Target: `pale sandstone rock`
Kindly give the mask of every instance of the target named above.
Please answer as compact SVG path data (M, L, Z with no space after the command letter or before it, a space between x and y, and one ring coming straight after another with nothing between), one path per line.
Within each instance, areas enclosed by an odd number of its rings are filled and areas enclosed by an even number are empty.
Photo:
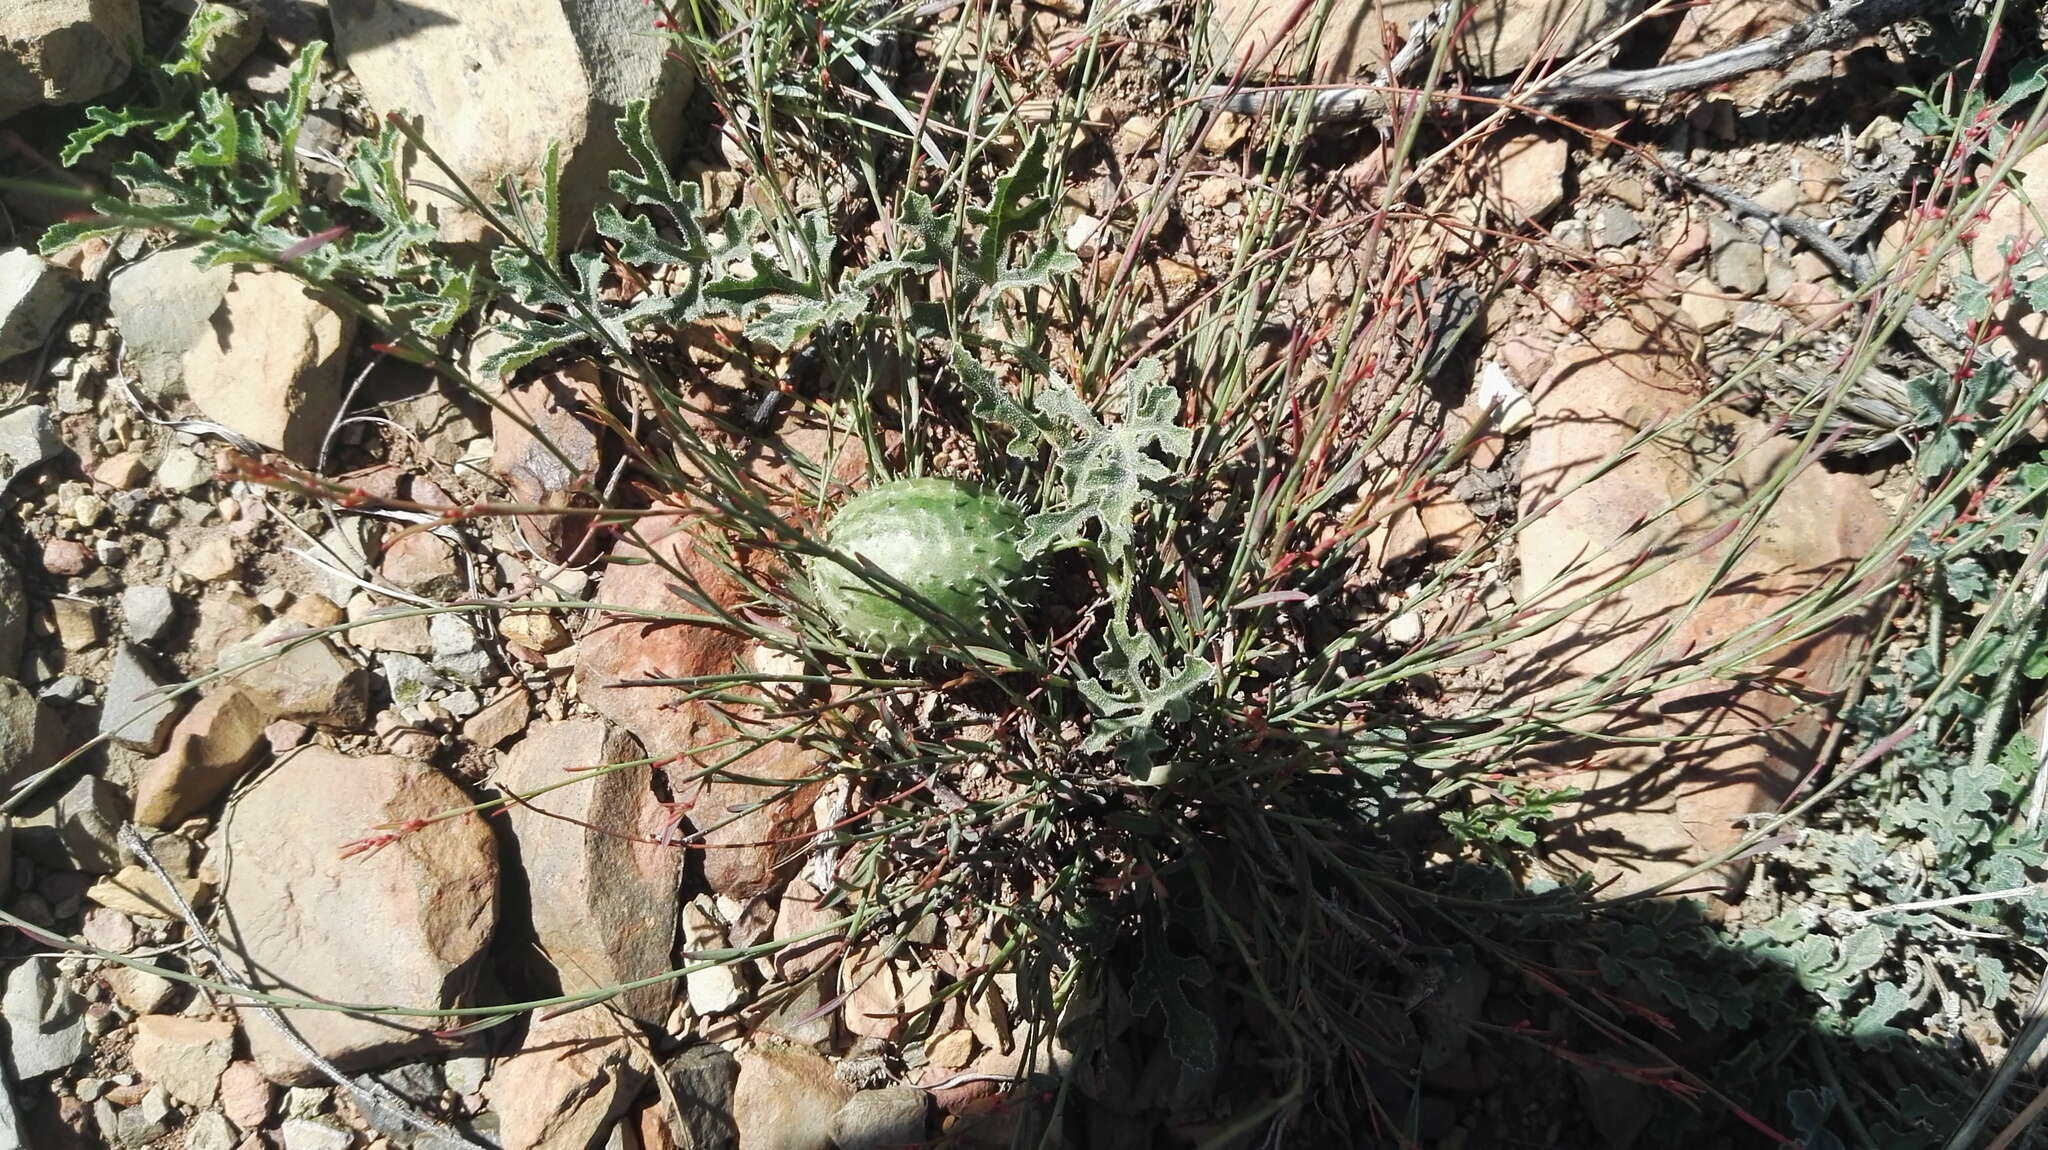
M313 746L290 756L241 794L223 818L224 886L222 933L262 988L341 1002L384 1003L431 1010L465 1003L496 921L498 866L490 829L474 812L417 824L469 803L461 790L431 767L388 755L353 756ZM311 1047L347 1070L370 1069L447 1048L432 1017L358 1017L336 1011L284 1011ZM254 1060L271 1080L296 1086L323 1081L321 1074L271 1027L252 1024L244 1032ZM395 840L379 839L379 827L411 827Z

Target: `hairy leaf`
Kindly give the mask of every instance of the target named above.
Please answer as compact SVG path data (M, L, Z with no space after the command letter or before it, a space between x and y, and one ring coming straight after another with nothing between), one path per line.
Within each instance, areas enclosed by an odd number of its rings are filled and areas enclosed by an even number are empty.
M1164 746L1161 728L1188 720L1195 693L1215 679L1215 666L1197 655L1186 655L1178 665L1169 667L1156 639L1118 619L1110 629L1110 647L1097 659L1097 676L1080 680L1076 687L1096 716L1083 749L1098 751L1116 747L1125 759L1128 772L1139 782L1157 786L1172 780L1173 768L1157 764L1157 754Z
M1128 553L1135 539L1135 524L1142 506L1148 501L1147 485L1171 478L1176 471L1159 457L1178 466L1192 449L1192 432L1176 425L1181 400L1156 359L1143 360L1123 378L1125 404L1121 420L1106 425L1070 386L1054 378L1037 395L1036 404L1061 444L1056 461L1067 498L1063 506L1031 517L1025 547L1033 553L1078 536L1092 519L1099 525L1106 549L1116 556Z

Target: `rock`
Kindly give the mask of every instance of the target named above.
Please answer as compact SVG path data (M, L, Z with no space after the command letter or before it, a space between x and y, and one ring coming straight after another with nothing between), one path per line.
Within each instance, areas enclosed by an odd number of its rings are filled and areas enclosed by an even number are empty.
M450 598L462 593L464 586L454 547L428 530L398 534L386 543L380 566L382 575L391 585L419 596L439 600Z
M0 492L4 492L20 475L62 454L66 449L57 435L54 419L49 408L37 404L18 408L0 416Z
M147 653L132 644L124 644L117 649L106 688L99 726L100 733L127 747L152 753L163 749L171 728L189 700L161 692L166 682L156 672Z
M321 576L328 581L326 597L336 603L345 602L357 589L356 584L342 578L343 574L357 579L368 580L375 574L375 565L372 558L379 550L383 528L380 520L359 516L343 517L338 524L320 535L318 553L323 563L336 569L336 574Z
M170 828L208 806L234 783L250 765L264 744L264 729L269 720L241 689L229 688L204 697L172 730L167 750L144 769L137 782L135 819L144 824Z
M217 1098L220 1078L232 1061L235 1030L234 1023L150 1013L136 1019L131 1057L136 1070L147 1080L163 1087L172 1099L199 1108L211 1107Z
M221 668L246 668L223 680L241 689L268 720L283 718L342 729L361 728L368 720L369 674L324 638L291 638L305 633L289 620L277 620L265 626L253 638L223 650L218 658Z
M136 917L151 917L177 921L183 919L176 903L154 872L139 864L125 867L90 887L86 897L102 906ZM212 887L197 877L174 877L178 892L187 904L197 909L212 893Z
M387 755L350 756L318 746L290 755L243 792L223 824L221 843L227 857L223 934L263 988L345 1002L380 1002L431 1009L465 1002L495 924L498 873L491 833L482 819L468 812L405 831L398 841L381 846L377 830L469 806L463 791L430 767ZM336 1012L285 1010L293 1026L312 1047L347 1071L364 1069L443 1049L431 1019L357 1018ZM244 1032L254 1059L271 1080L298 1086L321 1081L320 1073L269 1026L253 1026Z
M355 74L369 103L381 115L402 115L418 124L443 162L471 188L497 190L507 177L531 186L550 146L560 147L564 239L573 242L605 189L605 174L627 159L611 123L630 99L651 100L650 122L660 149L670 152L679 141L681 107L688 93L687 71L670 56L668 37L654 28L652 12L636 0L514 0L482 6L462 0L411 0L403 5L370 0L331 0L330 9L339 56ZM429 201L440 215L443 240L468 241L484 238L484 222L436 195ZM447 61L450 67L423 67L421 61Z
M63 732L57 716L30 690L11 678L0 678L0 783L12 782L50 766L62 755Z
M1559 133L1541 128L1503 131L1487 141L1476 164L1481 198L1501 216L1516 223L1540 223L1564 201L1569 154L1569 142Z
M158 1088L148 1092L137 1104L119 1111L116 1126L116 1138L123 1147L141 1150L168 1134L175 1117L166 1094Z
M834 1118L831 1129L832 1144L839 1150L893 1150L898 1147L924 1145L927 1141L928 1098L924 1090L909 1086L895 1086L881 1089L860 1091L848 1099Z
M1740 296L1753 296L1764 289L1767 273L1765 253L1761 243L1739 224L1718 216L1709 223L1709 275L1723 289Z
M852 1091L834 1075L831 1062L807 1048L770 1041L743 1045L738 1052L739 1071L733 1097L733 1123L739 1132L739 1150L831 1150L833 1123Z
M239 574L240 562L235 553L232 537L225 531L215 530L191 542L189 549L177 563L177 571L203 584L232 580Z
M801 876L790 882L781 895L774 924L774 937L787 939L809 934L841 916L838 909L828 909L823 905L824 897L813 884ZM817 936L779 950L772 959L778 975L785 981L795 983L837 958L839 934Z
M1343 80L1386 66L1388 36L1404 40L1413 26L1437 7L1436 0L1333 0L1310 55L1309 39L1317 10L1313 8L1290 30L1296 7L1254 0L1225 0L1215 6L1211 29L1214 40L1234 58L1268 74L1306 73L1311 81ZM1630 17L1639 5L1630 0L1478 0L1470 5L1452 56L1453 65L1478 78L1506 77L1520 71L1533 60L1562 60L1580 55ZM1284 35L1286 40L1268 54L1267 48Z
M85 1002L60 979L52 962L26 958L9 970L0 997L0 1017L4 1017L12 1080L23 1082L75 1065L84 1054L87 1043L84 1015Z
M638 738L649 755L678 755L737 737L730 720L705 702L684 700L685 692L675 687L630 685L651 677L686 677L731 672L742 654L745 641L721 629L634 618L625 611L701 614L703 610L671 590L676 577L660 563L614 563L606 569L596 599L623 610L605 619L578 639L578 676L584 701ZM770 892L787 876L777 864L796 853L785 845L812 828L810 807L819 785L786 782L819 773L816 755L792 743L773 741L750 751L709 778L694 764L667 767L673 799L688 806L691 819L710 847L702 856L706 884L713 892L742 900ZM704 598L735 607L743 594L735 581L715 566L699 544L689 519L663 516L638 520L638 529L672 567L690 577ZM613 552L616 559L645 559L645 548L624 538ZM741 782L727 775L774 781L767 783Z
M265 613L257 601L237 588L200 598L197 607L197 617L188 647L199 666L219 665L223 650L248 640L260 631L265 621Z
M351 597L346 607L348 621L352 624L347 634L350 643L364 651L395 652L418 655L432 653L433 646L428 617L418 613L414 604L385 604L374 594L364 592Z
M305 1118L290 1118L277 1129L285 1150L348 1150L355 1145L354 1135L348 1130L328 1121Z
M134 584L124 588L121 597L121 606L128 637L135 642L153 644L162 640L176 624L176 603L170 591L159 584Z
M116 490L127 491L138 489L148 481L149 469L141 454L134 451L121 451L105 457L91 471L93 480Z
M164 450L155 475L157 485L171 492L189 493L213 481L216 473L211 463L190 446L175 441Z
M28 600L19 574L5 554L0 552L0 678L12 677L19 668L30 611Z
M499 747L526 729L531 718L532 694L523 687L515 687L485 705L462 724L462 737L474 745L487 748Z
M182 356L184 384L193 402L205 416L304 465L315 464L321 443L342 405L342 374L355 323L353 315L330 306L316 292L290 273L268 269L236 271L220 306Z
M2048 192L2048 149L2036 148L2016 162L2008 182L1986 194L1987 210L1970 243L1969 254L1972 276L1995 287L2012 279L2007 261L2009 251L2013 260L2043 240L2042 228L2036 221L2036 209ZM1991 347L1994 352L2017 351L2024 366L2037 372L2048 363L2048 315L2031 307L2023 291L1993 305L1993 319L2000 327Z
M275 1088L252 1061L234 1061L222 1074L219 1085L219 1099L222 1111L236 1126L244 1130L254 1130L264 1125L270 1117L274 1101Z
M527 879L533 926L538 942L558 972L564 993L654 976L668 969L674 943L682 851L678 846L655 845L669 819L650 782L651 767L580 774L583 769L640 758L640 749L630 736L596 719L573 719L534 726L508 754L494 781L505 791L532 796L508 809L507 824L520 868ZM656 1027L666 1021L675 986L667 981L627 992L610 1001L630 1016Z
M78 870L93 874L111 873L122 865L116 840L120 824L128 818L129 808L125 792L97 775L88 773L79 775L47 805L15 820L19 847L40 865L50 869Z
M491 678L493 665L472 623L460 614L442 613L429 617L429 631L434 647L432 663L434 670L457 682L473 686L480 686Z
M116 953L126 953L135 947L137 939L134 923L129 917L118 912L95 906L85 910L80 933L87 943L99 949ZM109 978L117 971L109 971Z
M187 350L196 344L225 297L234 274L231 266L206 267L196 247L183 246L163 249L115 273L109 281L109 306L123 343L123 364L135 377L139 392L163 406L186 396L183 359Z
M551 612L529 611L506 614L500 621L500 630L506 641L536 655L547 655L566 648L571 640L567 630Z
M186 1126L184 1150L235 1150L239 1136L230 1121L219 1112L208 1110L197 1115Z
M1639 216L1623 205L1616 202L1604 205L1597 219L1596 238L1599 245L1605 248L1617 248L1632 243L1644 233Z
M680 1150L735 1150L739 1137L733 1121L733 1098L740 1066L732 1054L716 1044L702 1043L687 1047L675 1055L662 1067L676 1102L676 1107L656 1106L647 1112L662 1129L662 1134Z
M1766 425L1722 407L1665 431L1651 445L1607 466L1633 436L1678 420L1695 401L1696 338L1677 316L1644 308L1610 319L1588 341L1562 351L1553 374L1539 385L1523 474L1518 617L1537 618L1638 567L1656 568L1619 591L1608 592L1508 651L1508 689L1533 704L1577 689L1629 659L1645 657L1644 675L1685 665L1850 567L1884 536L1888 519L1859 477L1806 467L1791 477L1738 556L1716 532L1728 510L1765 485L1797 444L1771 435ZM1742 660L1799 686L1703 680L1612 708L1573 725L1649 745L1565 746L1546 756L1578 764L1570 779L1586 796L1546 828L1546 846L1563 866L1615 881L1609 894L1644 889L1737 841L1739 816L1773 808L1811 760L1821 734L1818 715L1794 713L1798 695L1833 692L1852 660L1863 619L1850 618L1830 630ZM1741 869L1729 866L1720 878L1736 884Z
M187 24L188 39L196 31L201 39L196 54L204 77L211 82L219 82L249 57L262 39L264 24L261 12L248 10L212 0L203 0L195 8Z
M61 646L67 653L77 653L89 650L98 645L103 637L96 604L75 599L56 599L51 602L52 625Z
M297 47L315 39L331 38L328 30L327 11L327 0L257 0L257 8L263 15L270 35L285 45Z
M725 964L694 971L685 976L685 988L692 1011L702 1017L715 1017L735 1010L746 1001L748 988L738 964ZM682 911L685 949L690 952L723 949L730 944L724 926L705 905L711 901L707 896L686 903Z
M1708 0L1687 8L1664 56L1665 64L1694 59L1776 33L1823 10L1824 0ZM1724 88L1734 107L1749 108L1760 106L1787 78L1787 71L1800 76L1816 61L1826 76L1826 54L1818 53L1788 65L1787 70L1759 69L1736 79Z
M64 312L68 273L25 249L16 248L0 251L0 361L40 349Z
M132 48L143 43L137 0L12 0L0 10L0 121L37 106L77 104L101 96L120 84L129 73Z
M590 505L602 458L600 429L586 417L586 411L603 406L596 364L580 362L505 390L501 407L493 408L491 470L509 486L511 502L547 507ZM578 515L519 516L518 529L529 545L549 559L566 560L588 530L588 520Z
M165 1013L177 997L178 984L157 974L131 967L114 966L103 977L115 1000L138 1016ZM127 916L104 908L96 908L101 914L114 915L128 922Z
M41 555L42 566L48 574L66 578L83 575L93 567L95 561L92 552L82 543L73 539L55 538L44 542Z
M380 744L389 752L407 758L430 762L440 748L440 737L434 728L402 718L396 711L387 710L379 713L373 724L373 730Z
M533 1021L518 1052L498 1063L483 1090L499 1120L499 1145L505 1150L548 1150L596 1147L646 1081L648 1071L632 1040L597 1007Z

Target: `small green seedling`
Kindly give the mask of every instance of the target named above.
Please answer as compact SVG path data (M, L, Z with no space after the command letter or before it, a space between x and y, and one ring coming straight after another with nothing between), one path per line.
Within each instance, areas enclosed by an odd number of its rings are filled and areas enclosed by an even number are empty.
M813 560L809 572L821 609L851 640L863 647L887 656L918 656L946 642L947 632L933 616L954 621L970 632L995 630L1010 608L1032 593L1031 560L1021 548L1025 520L1019 508L1008 500L954 479L908 478L889 482L853 498L837 512L826 528L826 542L844 556L864 560L923 599L922 610L905 604L897 594L838 561Z

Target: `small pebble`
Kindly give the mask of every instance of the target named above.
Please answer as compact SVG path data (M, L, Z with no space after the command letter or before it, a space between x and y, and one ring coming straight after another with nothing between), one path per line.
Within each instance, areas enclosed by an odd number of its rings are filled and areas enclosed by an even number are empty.
M81 526L88 527L96 526L105 519L109 508L106 501L93 494L84 494L73 500L70 506L70 514Z
M140 454L132 451L122 451L108 457L100 462L91 473L97 482L120 491L130 491L141 487L147 482L149 471Z
M42 553L42 567L50 574L65 577L81 575L93 567L94 559L87 547L78 541L65 539L52 539L44 545Z

